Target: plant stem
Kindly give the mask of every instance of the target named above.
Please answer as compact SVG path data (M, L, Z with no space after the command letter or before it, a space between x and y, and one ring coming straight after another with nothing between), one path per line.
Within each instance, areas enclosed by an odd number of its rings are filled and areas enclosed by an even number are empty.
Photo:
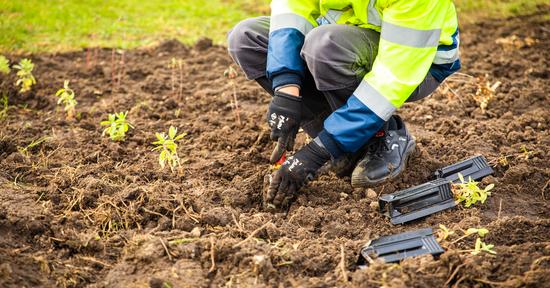
M236 92L236 85L234 81L232 80L231 79L231 83L233 90L233 96L234 106L234 110L239 127L240 126L242 126L241 120L240 118L240 114Z
M113 47L111 54L111 77L112 91L114 94L115 90L115 77L116 69L115 54L115 50Z
M181 58L179 62L178 61L179 75L179 85L178 98L181 98L183 95L183 64Z

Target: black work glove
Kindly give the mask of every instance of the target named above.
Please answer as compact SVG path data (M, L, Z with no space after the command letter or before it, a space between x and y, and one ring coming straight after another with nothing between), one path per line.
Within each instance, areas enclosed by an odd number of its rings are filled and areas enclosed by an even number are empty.
M294 155L288 158L278 170L271 176L269 187L267 191L264 195L264 205L267 208L277 208L288 206L300 188L316 177L316 173L331 157L328 151L324 148L318 145L314 140L302 148Z
M286 150L292 150L297 132L298 132L301 119L302 102L302 98L282 92L276 91L270 104L268 109L267 118L268 124L271 129L270 139L278 142L270 158L270 163L272 164L277 162L283 155Z

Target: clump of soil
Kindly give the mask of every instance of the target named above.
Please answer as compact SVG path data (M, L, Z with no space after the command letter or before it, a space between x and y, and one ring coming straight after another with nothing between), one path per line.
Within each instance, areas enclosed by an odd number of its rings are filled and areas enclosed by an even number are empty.
M2 76L2 88L7 90L11 106L0 137L0 287L42 286L49 287L141 287L272 286L397 286L401 287L482 286L541 286L549 282L550 256L549 180L550 68L550 22L536 15L464 26L461 34L463 70L443 84L434 95L418 103L407 104L400 110L419 146L405 174L398 180L374 189L374 194L389 193L430 180L435 169L478 153L485 155L497 172L482 182L496 184L492 195L483 206L445 211L406 226L393 226L371 206L373 191L351 188L348 180L325 174L305 188L287 213L268 213L262 210L261 190L271 148L264 116L269 97L259 86L239 76L237 90L242 126L235 120L232 87L222 74L231 62L225 48L204 39L192 49L172 40L154 48L125 51L124 69L111 63L112 50L98 49L92 62L84 51L52 55L29 55L36 64L37 86L29 93L21 95L10 84L14 79ZM436 227L441 223L456 231L483 226L491 231L483 240L495 245L496 255L474 255L460 251L473 248L474 236L456 243L442 242L449 249L437 260L429 256L405 260L399 265L376 263L365 270L355 269L359 249L368 239L423 227ZM156 154L151 151L155 132L167 131L170 124L188 134L179 146L184 169L177 174L159 170ZM115 143L102 136L99 124L110 113L129 110L128 119L134 125L125 142ZM67 121L52 96L65 80L69 80L77 95L79 120ZM44 136L46 141L23 151L30 143ZM182 59L181 69L171 65L172 58ZM479 89L500 82L494 92ZM112 83L113 75L120 75L120 84ZM486 107L480 109L480 96L485 97Z

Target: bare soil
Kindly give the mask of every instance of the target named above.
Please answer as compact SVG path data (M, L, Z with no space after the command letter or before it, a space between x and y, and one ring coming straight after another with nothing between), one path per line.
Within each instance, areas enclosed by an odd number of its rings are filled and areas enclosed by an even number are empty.
M1 89L8 92L11 107L0 131L0 287L128 287L309 286L313 287L354 286L419 287L466 286L542 287L550 284L550 131L550 21L541 16L550 13L550 7L542 7L536 15L480 23L461 28L463 74L453 76L430 97L417 103L406 104L400 111L419 143L417 151L401 179L374 189L377 194L389 193L430 180L435 169L479 153L485 155L497 172L482 182L496 185L486 204L449 210L405 226L393 226L373 208L366 189L352 189L348 180L325 174L305 189L287 213L266 213L261 208L261 189L271 148L264 117L269 97L259 86L239 76L235 81L241 124L236 121L232 103L232 84L222 73L232 62L225 49L205 40L190 48L171 40L157 47L124 52L124 65L112 63L112 49L58 54L27 55L36 63L35 73L38 83L30 93L19 94L12 84L16 76L0 76ZM447 251L438 260L428 256L405 260L399 265L376 263L361 271L355 265L360 247L369 239L423 227L437 228L441 223L461 234L460 229L485 226L490 232L483 240L494 245L497 255L463 253L474 246L475 236L453 243L457 234L442 242ZM167 131L170 124L187 133L178 150L184 161L181 172L160 171L156 152L151 152L155 132ZM100 122L110 112L129 111L128 118L135 127L124 142L113 142L102 136ZM77 93L79 120L66 120L53 95L66 78ZM474 96L488 83L501 82L483 112ZM181 82L179 70L170 68L171 58L182 59ZM112 83L113 75L121 75L120 85ZM30 143L43 137L44 141L29 148ZM14 62L23 56L9 55ZM115 54L118 63L122 54Z

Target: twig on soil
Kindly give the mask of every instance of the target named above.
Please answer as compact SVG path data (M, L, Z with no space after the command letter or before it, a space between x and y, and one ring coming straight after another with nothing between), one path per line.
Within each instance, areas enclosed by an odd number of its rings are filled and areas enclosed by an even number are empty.
M97 61L98 55L98 51L100 50L96 47L94 48L93 49L92 65L93 66L95 66Z
M267 225L271 224L271 220L270 220L255 230L246 238L240 242L234 245L233 248L239 247L240 246L246 242L251 239L259 232L266 227L267 227Z
M452 280L456 275L460 269L461 268L467 264L461 264L457 266L448 279L445 283L445 286L448 286Z
M237 120L239 126L241 126L240 112L238 104L237 95L236 84L234 79L238 76L238 74L236 70L230 65L224 72L224 76L228 78L229 79L228 83L232 88L233 98L230 102L233 104L232 107Z
M456 283L452 286L453 288L456 287L458 288L460 283L465 279L466 279L466 276L463 276L459 278Z
M187 216L195 222L197 223L201 223L200 222L196 217L191 214L193 213L197 214L193 211L192 210L192 206L191 209L192 212L189 212L189 211L185 206L184 204L182 207L184 210Z
M502 207L502 198L500 198L499 204L499 208L497 216L497 219L500 219Z
M85 57L85 63L86 63L85 65L87 69L90 69L91 65L91 59L90 61L91 55L90 57L91 53L89 48L86 48Z
M175 228L176 216L176 212L182 207L181 205L177 207L173 210L172 215L172 227L173 229Z
M232 215L233 221L234 221L237 228L239 232L244 233L244 231L241 224L238 222L234 213L230 214Z
M96 259L92 257L84 256L77 255L78 258L84 260L98 264L104 267L108 267L109 268L113 267L113 266L109 264L102 261Z
M341 244L341 258L340 263L339 265L341 270L343 281L343 282L347 283L348 281L348 277L346 269L345 257L345 253L344 246L345 245Z
M112 92L116 91L115 90L115 86L116 82L115 80L116 68L115 54L115 50L113 47L111 54L111 78Z
M544 200L546 200L545 193L546 188L549 186L550 182L550 180L548 180L543 187L541 192L542 194L543 201Z
M171 61L170 65L171 71L171 89L173 96L176 96L175 89L175 83L176 79L175 75L176 61L178 61L174 58L172 58Z
M123 50L121 53L120 64L121 68L119 71L117 79L117 85L116 90L120 90L119 89L121 85L122 79L125 73L125 53Z
M159 238L160 241L170 261L173 261L172 255L171 254L168 249L168 248L162 239L163 238Z
M252 152L262 139L267 130L263 129L260 132L260 133L257 138L253 144L250 148L248 152L249 154L252 153Z
M150 210L144 207L142 207L143 211L144 211L151 214L159 216L162 218L168 218L167 216L157 212L153 211Z
M476 280L474 281L480 282L486 284L499 286L506 285L506 282L496 282L488 280L477 278L473 280Z
M464 76L470 78L475 78L474 76L467 74L459 72L454 73L455 75L456 76Z
M179 74L179 86L178 95L178 99L181 99L183 96L183 60L180 59L179 64L178 62Z
M213 272L216 268L215 257L215 245L214 238L210 238L210 242L211 246L210 253L211 266L209 270L209 273Z
M236 116L239 127L240 126L242 125L240 117L240 111L237 98L236 86L233 82L233 93L234 109Z

